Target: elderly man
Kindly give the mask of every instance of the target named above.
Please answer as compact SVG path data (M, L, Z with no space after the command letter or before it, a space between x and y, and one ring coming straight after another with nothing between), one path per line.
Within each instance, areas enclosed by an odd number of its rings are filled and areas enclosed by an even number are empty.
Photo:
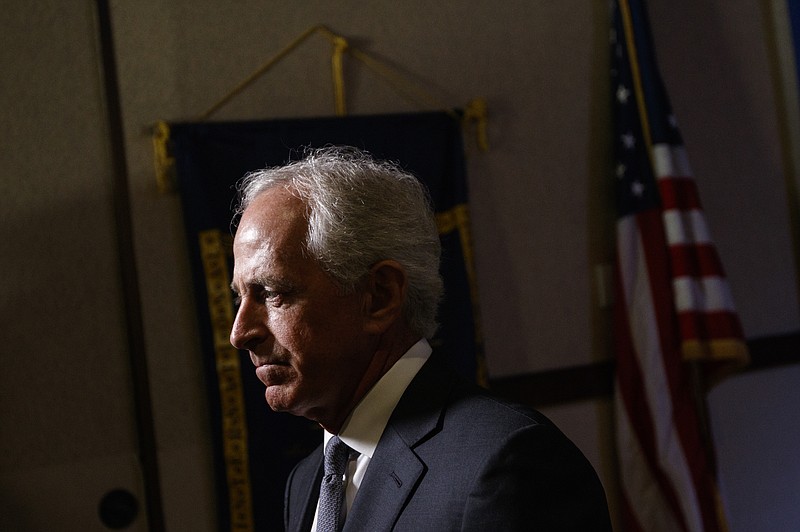
M234 241L233 288L240 302L231 334L232 345L248 351L270 407L314 420L325 430L323 445L294 468L285 490L285 522L287 530L412 531L481 530L611 530L604 491L592 467L576 447L540 413L497 400L478 387L460 381L427 342L436 330L436 311L443 287L438 273L440 245L428 195L418 180L395 166L353 149L328 148L311 153L302 161L249 174L242 183L241 217Z

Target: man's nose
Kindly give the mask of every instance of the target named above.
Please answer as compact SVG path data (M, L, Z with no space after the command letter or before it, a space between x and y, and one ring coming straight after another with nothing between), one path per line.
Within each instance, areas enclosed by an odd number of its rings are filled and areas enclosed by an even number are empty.
M252 350L267 338L269 334L267 323L267 310L265 305L259 303L248 296L242 298L236 314L230 335L230 343L239 350Z

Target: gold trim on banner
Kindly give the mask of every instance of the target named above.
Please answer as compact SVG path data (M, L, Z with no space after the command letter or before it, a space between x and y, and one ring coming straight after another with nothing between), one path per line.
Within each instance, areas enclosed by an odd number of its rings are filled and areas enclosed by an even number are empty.
M219 390L222 427L223 450L229 497L231 531L253 531L252 499L249 472L247 424L241 378L239 352L230 344L229 335L233 322L233 305L231 297L227 255L222 234L218 229L199 232L199 243L208 296L208 306L212 329Z
M468 129L471 124L475 124L476 132L476 140L479 151L488 152L489 148L488 137L488 106L486 100L482 98L477 98L469 101L464 111L463 122L464 128Z
M176 173L175 160L169 143L170 139L170 127L168 123L164 121L159 121L153 126L152 135L152 140L154 151L154 161L157 185L159 192L164 193L172 192L177 189L176 182Z
M472 304L476 346L483 346L483 338L479 308L477 276L474 269L472 240L469 219L468 204L460 204L447 211L436 213L436 220L439 232L443 235L458 230L470 292L470 297ZM488 371L483 351L481 347L476 354L477 363L476 376L478 384L488 388Z

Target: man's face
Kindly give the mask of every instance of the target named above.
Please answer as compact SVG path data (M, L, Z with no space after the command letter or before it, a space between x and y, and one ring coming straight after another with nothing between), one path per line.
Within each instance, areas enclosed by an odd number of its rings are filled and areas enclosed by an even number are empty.
M248 350L258 377L266 386L265 398L272 409L303 416L323 424L341 421L352 407L372 355L369 335L364 332L365 306L362 290L345 296L316 261L302 251L307 228L303 203L281 187L262 192L244 212L234 242L234 269L232 286L241 299L231 334L231 342L236 348Z

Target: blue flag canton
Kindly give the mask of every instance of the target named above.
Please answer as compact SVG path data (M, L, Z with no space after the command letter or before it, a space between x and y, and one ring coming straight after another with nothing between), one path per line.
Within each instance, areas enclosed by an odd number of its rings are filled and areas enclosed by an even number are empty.
M634 35L632 44L627 41L621 13L617 1L613 6L613 24L610 37L611 53L611 89L614 129L614 152L617 213L620 218L660 206L660 199L646 139L643 128L646 123L651 143L677 145L682 143L661 78L657 70L644 7L635 0L628 3ZM635 51L640 88L646 120L642 120L636 89L629 48Z

